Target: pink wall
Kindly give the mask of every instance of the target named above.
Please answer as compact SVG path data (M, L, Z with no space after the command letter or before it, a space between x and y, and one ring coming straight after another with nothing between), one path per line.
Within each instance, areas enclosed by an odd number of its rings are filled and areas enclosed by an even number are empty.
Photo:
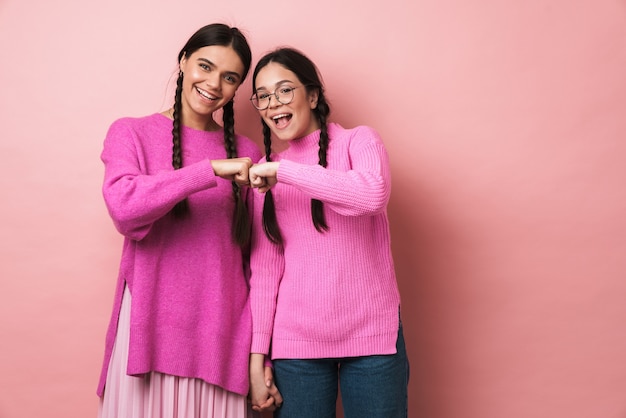
M149 113L167 108L176 53L188 36L201 25L218 20L246 29L256 57L277 44L291 44L304 50L319 64L327 82L336 120L346 125L369 124L381 131L390 152L394 178L390 214L411 366L410 418L623 418L626 414L626 279L626 76L626 4L625 0L487 1L442 0L404 1L322 0L303 5L277 0L264 2L140 1L114 0L97 4L76 0L44 1L4 0L0 2L0 118L1 122L0 207L0 418L95 417L95 391L121 243L105 211L100 192L102 170L99 155L106 128L116 117ZM249 79L237 99L238 131L259 140L257 117L248 103Z

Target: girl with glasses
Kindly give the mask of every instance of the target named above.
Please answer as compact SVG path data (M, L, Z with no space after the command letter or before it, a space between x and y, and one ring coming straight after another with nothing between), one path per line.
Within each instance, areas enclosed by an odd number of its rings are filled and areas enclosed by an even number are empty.
M408 364L400 319L400 299L391 251L387 209L390 193L390 170L387 152L377 132L366 126L347 129L328 120L330 109L317 67L304 55L293 48L281 48L262 57L254 70L252 103L261 115L266 157L249 170L251 185L259 190L255 195L250 278L253 331L250 369L252 405L260 404L273 397L264 382L263 361L266 354L273 360L275 382L284 401L274 414L279 418L334 418L339 388L346 418L398 418L407 416ZM288 142L288 148L276 154L271 151L272 140Z
M101 157L105 167L103 195L114 226L125 237L112 315L106 339L103 367L97 392L100 397L99 417L146 417L242 418L251 413L246 400L249 384L248 365L251 330L251 318L248 300L248 271L249 221L246 203L252 192L247 188L248 168L262 156L254 143L234 132L233 97L249 71L252 51L239 29L212 23L194 33L177 55L179 69L173 108L141 118L123 118L114 122L107 133ZM217 110L224 111L221 125L212 117Z

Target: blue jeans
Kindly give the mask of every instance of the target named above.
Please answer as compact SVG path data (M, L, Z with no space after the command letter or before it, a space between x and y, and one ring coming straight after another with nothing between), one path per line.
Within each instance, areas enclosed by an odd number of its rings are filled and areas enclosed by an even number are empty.
M397 344L397 353L392 355L382 355L329 359L295 360L274 360L275 381L285 403L273 414L277 418L335 418L338 389L340 387L345 418L406 418L408 408L407 389L409 374L409 365L401 325L399 326Z

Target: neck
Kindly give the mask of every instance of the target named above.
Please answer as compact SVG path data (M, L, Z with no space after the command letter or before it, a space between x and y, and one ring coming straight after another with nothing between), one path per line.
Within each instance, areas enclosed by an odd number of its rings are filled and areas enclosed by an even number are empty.
M181 117L181 125L190 128L198 130L209 131L217 131L223 128L213 119L213 114L207 117L203 117L197 116L195 117L186 115L184 111ZM174 111L173 108L168 109L168 110L161 112L161 114L173 120L173 115Z

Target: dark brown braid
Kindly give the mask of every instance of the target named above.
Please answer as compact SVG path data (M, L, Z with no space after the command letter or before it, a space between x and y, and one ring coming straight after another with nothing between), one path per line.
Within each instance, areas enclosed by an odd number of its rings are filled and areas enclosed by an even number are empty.
M271 190L269 190L265 193L263 212L263 227L266 235L274 244L282 244L283 240L280 231L276 217L274 199ZM271 131L267 124L263 121L262 121L265 152L265 157L267 162L271 162Z
M319 164L323 167L327 167L327 153L329 141L327 121L327 116L329 113L329 107L321 90L318 99L317 107L314 111L317 116L321 129L319 143L319 149L318 153L319 159ZM319 232L328 231L328 226L325 219L322 200L312 199L311 203L312 217L315 228Z
M173 127L172 131L173 143L173 152L172 165L175 170L180 169L183 165L182 158L181 135L180 123L181 115L181 107L182 87L184 75L182 71L179 71L175 95L175 99L173 107ZM188 203L186 198L175 205L172 211L175 217L180 218L184 217L188 210Z
M233 180L232 186L235 203L235 207L233 229L233 235L236 241L241 247L248 243L250 236L250 223L247 208L245 204L240 186ZM223 108L224 139L227 156L227 158L237 158L237 152L235 143L234 118L233 102L231 99Z

